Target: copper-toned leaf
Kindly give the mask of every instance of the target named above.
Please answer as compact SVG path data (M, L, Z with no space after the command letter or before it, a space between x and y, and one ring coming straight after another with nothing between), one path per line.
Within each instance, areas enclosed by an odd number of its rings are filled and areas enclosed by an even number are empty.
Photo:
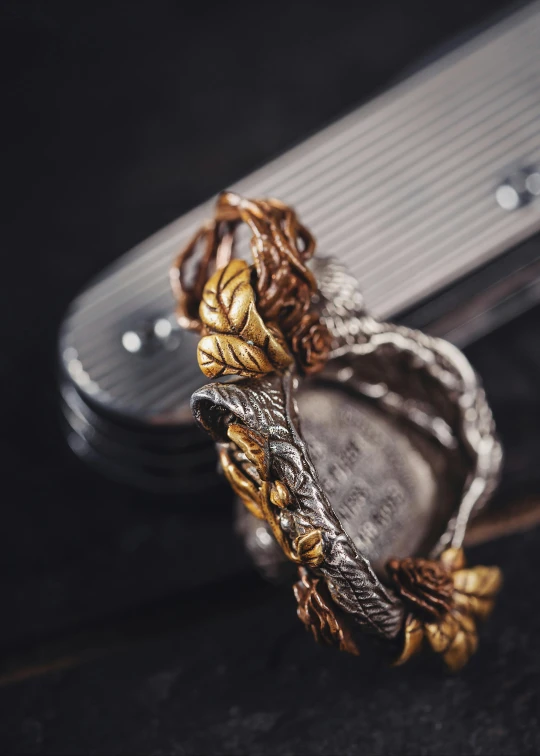
M440 619L452 609L453 604L452 597L454 586L451 573L437 561L418 557L409 557L400 560L392 558L387 564L387 572L398 594L414 613L421 616L425 621L433 622Z
M335 604L329 594L324 582L310 574L305 568L301 567L299 571L299 581L293 585L293 589L298 605L297 612L298 616L305 626L312 634L315 640L323 645L336 646L343 651L358 655L358 648L350 632L346 616Z

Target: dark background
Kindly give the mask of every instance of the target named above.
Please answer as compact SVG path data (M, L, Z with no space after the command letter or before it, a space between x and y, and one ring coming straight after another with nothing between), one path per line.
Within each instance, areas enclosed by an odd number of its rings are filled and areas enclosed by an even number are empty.
M522 754L540 751L538 573L540 569L540 534L535 530L471 550L471 561L502 564L507 584L492 621L485 627L478 655L459 677L447 677L429 657L400 670L388 670L370 655L358 660L322 650L303 636L290 591L265 586L251 570L229 527L230 501L218 508L201 499L158 499L100 478L71 455L60 432L56 383L56 335L63 313L76 292L110 261L175 217L369 97L510 5L500 0L470 0L466 3L401 0L347 3L271 3L3 2L0 12L3 198L0 389L2 478L0 537L0 753L121 753ZM498 418L503 432L537 425L539 356L516 346L515 330L506 328L471 350L470 357L483 374L491 395L502 395L496 375L503 371L517 401ZM521 319L522 344L535 338L538 312ZM501 349L513 349L512 359L496 362ZM198 545L210 538L211 554Z

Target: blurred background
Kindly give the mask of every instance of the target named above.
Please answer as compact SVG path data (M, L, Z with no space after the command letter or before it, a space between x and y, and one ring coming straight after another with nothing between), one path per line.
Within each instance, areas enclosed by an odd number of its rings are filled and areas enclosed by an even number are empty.
M428 659L401 671L385 669L374 658L355 660L317 648L303 633L290 589L267 586L254 572L231 527L232 498L221 492L159 496L104 477L72 454L62 430L58 384L58 330L70 302L107 264L178 216L519 7L501 0L470 0L466 3L390 0L350 3L288 3L74 2L4 2L0 10L2 93L3 256L0 435L3 480L0 534L1 621L0 626L0 750L7 753L343 753L535 753L540 751L538 686L540 614L536 607L536 576L540 567L539 532L533 528L476 547L470 561L501 564L508 582L495 615L483 634L478 655L458 678L445 676ZM496 399L503 439L511 438L510 465L503 488L505 501L536 501L537 477L511 474L526 458L528 472L538 457L539 379L538 310L534 308L470 346L469 355Z

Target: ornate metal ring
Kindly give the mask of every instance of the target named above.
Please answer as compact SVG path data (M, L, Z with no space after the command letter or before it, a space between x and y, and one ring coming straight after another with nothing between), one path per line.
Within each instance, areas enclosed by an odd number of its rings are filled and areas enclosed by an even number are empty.
M466 567L462 547L468 520L486 504L496 485L502 458L489 405L476 375L462 352L447 342L415 330L379 321L366 311L356 281L332 259L310 260L316 247L312 236L299 222L293 210L276 200L248 200L227 192L218 199L215 217L198 233L178 258L171 274L181 323L202 333L197 355L203 373L211 379L237 375L236 381L211 383L192 395L193 416L216 440L223 472L247 509L246 540L259 533L258 554L274 555L277 546L300 573L294 586L299 616L317 640L357 655L362 631L384 640L395 664L403 663L427 642L453 670L463 666L477 647L477 621L488 616L502 580L498 567ZM254 265L234 258L235 233L240 222L249 226ZM186 267L202 245L202 255L188 287Z

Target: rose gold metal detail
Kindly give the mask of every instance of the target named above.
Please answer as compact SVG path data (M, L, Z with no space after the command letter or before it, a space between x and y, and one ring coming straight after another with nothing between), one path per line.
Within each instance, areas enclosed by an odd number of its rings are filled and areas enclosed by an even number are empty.
M456 671L462 668L477 649L478 641L476 622L487 618L493 607L495 597L502 584L502 576L499 568L481 566L466 568L463 550L459 548L450 548L442 553L439 561L408 558L400 561L392 560L389 564L389 571L398 591L412 610L405 621L403 649L396 664L402 664L420 650L424 637L435 652L441 654L450 671Z
M340 650L345 651L354 655L358 655L358 649L349 631L345 618L344 613L339 610L331 598L323 581L315 577L305 568L301 567L299 571L299 581L293 585L293 590L298 604L297 613L307 630L311 632L315 640L322 645L337 646Z
M204 334L199 350L199 365L208 378L223 374L256 375L282 369L289 363L284 355L283 341L288 344L302 373L312 373L322 369L330 354L331 338L327 326L322 322L312 300L317 291L316 280L306 264L314 253L315 243L313 236L298 220L293 210L276 199L250 200L231 192L225 192L218 198L214 218L200 229L177 258L171 272L171 284L177 299L177 316L181 325ZM247 268L240 293L233 287L223 292L223 302L220 296L220 269L226 267L227 282L234 283L239 261L231 262L235 249L235 231L241 222L247 224L252 233L251 250L254 261L253 269ZM254 331L259 340L238 333L244 321L238 318L235 323L229 316L231 309L235 313L239 310L244 314L249 310L253 319L259 321ZM262 328L264 324L272 345L282 347L275 360L266 353ZM202 253L196 265L192 284L187 283L186 266L202 246Z

